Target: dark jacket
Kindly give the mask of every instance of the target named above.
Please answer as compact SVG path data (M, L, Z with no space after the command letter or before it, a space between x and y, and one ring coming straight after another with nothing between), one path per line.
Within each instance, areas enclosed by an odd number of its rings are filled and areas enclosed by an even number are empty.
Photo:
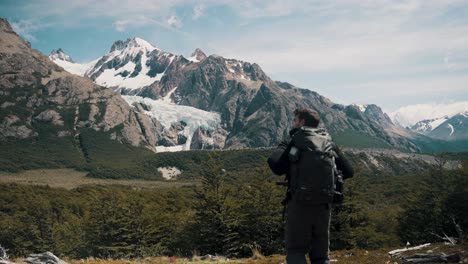
M281 142L268 159L268 163L273 173L278 175L289 174L290 166L288 155L293 146L301 150L313 150L316 144L311 141L310 133L317 133L327 138L328 133L323 129L304 127L300 128L291 130L290 134L291 136L291 140ZM343 178L345 179L353 177L354 173L353 169L351 165L337 145L334 142L331 147L336 154L335 163L337 167L343 174Z

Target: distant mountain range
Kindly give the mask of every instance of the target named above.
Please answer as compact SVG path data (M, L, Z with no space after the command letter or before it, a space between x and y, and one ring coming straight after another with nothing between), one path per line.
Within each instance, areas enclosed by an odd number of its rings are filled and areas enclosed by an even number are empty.
M325 125L342 144L355 147L396 147L414 151L419 149L406 138L408 132L394 125L385 113L376 105L339 105L310 90L298 88L291 84L273 81L262 70L259 65L215 55L208 56L197 48L189 58L163 51L144 40L139 38L115 41L107 54L87 64L70 63L69 57L64 52L53 51L48 58L69 71L88 78L97 83L120 92L129 104L141 106L147 113L165 126L158 150L178 150L192 148L231 148L272 146L287 136L294 109L298 107L312 107L322 114ZM208 118L217 112L220 116L211 118L210 125L202 124L201 119L194 116L195 109L205 111L200 113ZM194 111L180 110L182 106L195 108ZM167 112L178 113L177 118ZM185 118L179 113L188 113Z
M163 51L144 40L137 38L114 42L108 53L90 63L82 64L77 63L59 48L48 57L33 49L13 31L6 20L0 19L0 90L1 94L0 140L21 139L39 140L44 137L69 138L75 140L77 147L85 135L84 131L94 131L119 142L148 148L154 151L171 151L193 149L222 149L264 147L272 146L288 136L294 109L301 107L311 107L319 112L325 125L337 142L346 147L369 148L396 148L409 151L420 151L425 149L421 144L432 144L429 138L398 126L376 105L345 105L337 104L313 91L296 87L290 83L272 81L257 64L213 55L208 56L198 49L188 58Z
M458 113L451 116L445 116L437 118L429 119L425 119L418 122L411 126L408 126L407 129L411 130L431 138L450 141L463 140L468 139L468 111L463 111L465 112Z

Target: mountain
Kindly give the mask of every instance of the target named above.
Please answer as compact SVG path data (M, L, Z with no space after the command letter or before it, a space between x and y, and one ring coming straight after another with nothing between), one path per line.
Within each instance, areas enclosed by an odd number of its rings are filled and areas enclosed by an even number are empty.
M120 92L128 103L143 110L163 125L162 139L157 144L167 150L176 150L192 148L235 148L271 146L288 136L294 109L301 107L310 107L320 112L325 125L340 144L355 147L369 147L400 148L416 152L419 148L406 138L410 133L392 123L389 117L376 105L361 106L355 105L348 106L336 104L313 91L296 87L288 83L274 81L268 77L258 64L232 59L227 59L217 55L207 55L197 48L188 58L163 51L140 38L114 42L109 53L98 59L96 63L89 63L90 67L82 74L97 83ZM198 110L210 120L208 125L196 118L192 118ZM177 113L184 113L184 117L165 113ZM184 107L194 107L187 112Z
M71 63L75 63L71 58L71 57L64 52L60 47L59 49L55 50L52 51L49 57L51 60L56 61L65 61Z
M432 104L418 104L405 106L400 108L393 112L389 113L389 115L394 123L399 125L403 127L412 127L417 123L421 121L438 119L442 118L446 116L450 118L451 117L457 114L467 112L468 110L468 101L461 101L457 102L448 103ZM432 126L433 130L436 127Z
M33 49L14 32L6 20L0 18L0 114L0 141L24 139L30 139L34 142L47 139L51 142L67 140L75 145L80 146L83 136L82 131L91 130L105 134L110 138L129 145L146 147L153 150L156 140L155 133L151 132L157 130L158 123L134 108L129 106L121 96L108 88L97 85L88 79L71 74L51 61L48 57ZM50 56L54 59L74 64L70 57L64 54L62 50L57 50Z
M413 125L407 128L412 131L419 133L433 139L448 141L452 142L459 141L463 141L468 140L468 119L468 111L464 111L453 115L448 115L439 118L427 119L420 121Z
M425 135L429 134L429 133L435 129L440 125L449 119L448 115L443 117L430 119L426 119L418 122L409 128L409 129Z
M464 112L456 115L446 120L430 132L428 136L439 139L451 141L462 140L468 140L468 112Z
M60 48L56 50L53 50L49 56L49 59L69 72L76 75L80 76L84 76L87 70L94 66L95 62L97 61L93 61L89 63L83 64L78 63L74 62L72 58L68 55Z

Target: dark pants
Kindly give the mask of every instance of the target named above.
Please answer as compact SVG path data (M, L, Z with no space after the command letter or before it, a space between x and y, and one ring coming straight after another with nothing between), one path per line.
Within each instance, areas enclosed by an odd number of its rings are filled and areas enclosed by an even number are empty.
M289 264L301 264L306 263L305 255L308 254L311 264L329 264L329 258L328 254L329 250L329 230L331 215L331 204L307 205L300 205L293 199L289 201L287 210L286 233L286 247L287 251L286 262Z

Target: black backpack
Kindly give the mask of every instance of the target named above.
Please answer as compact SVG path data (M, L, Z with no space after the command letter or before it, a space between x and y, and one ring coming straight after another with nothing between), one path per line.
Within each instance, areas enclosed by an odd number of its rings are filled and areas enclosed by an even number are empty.
M316 130L321 133L318 133L314 130L307 131L303 130L294 135L292 141L293 144L289 152L288 156L290 164L290 188L292 199L297 201L299 204L310 205L316 204L339 203L343 202L343 178L341 173L336 169L335 159L337 155L333 149L334 144L328 134L320 130Z

